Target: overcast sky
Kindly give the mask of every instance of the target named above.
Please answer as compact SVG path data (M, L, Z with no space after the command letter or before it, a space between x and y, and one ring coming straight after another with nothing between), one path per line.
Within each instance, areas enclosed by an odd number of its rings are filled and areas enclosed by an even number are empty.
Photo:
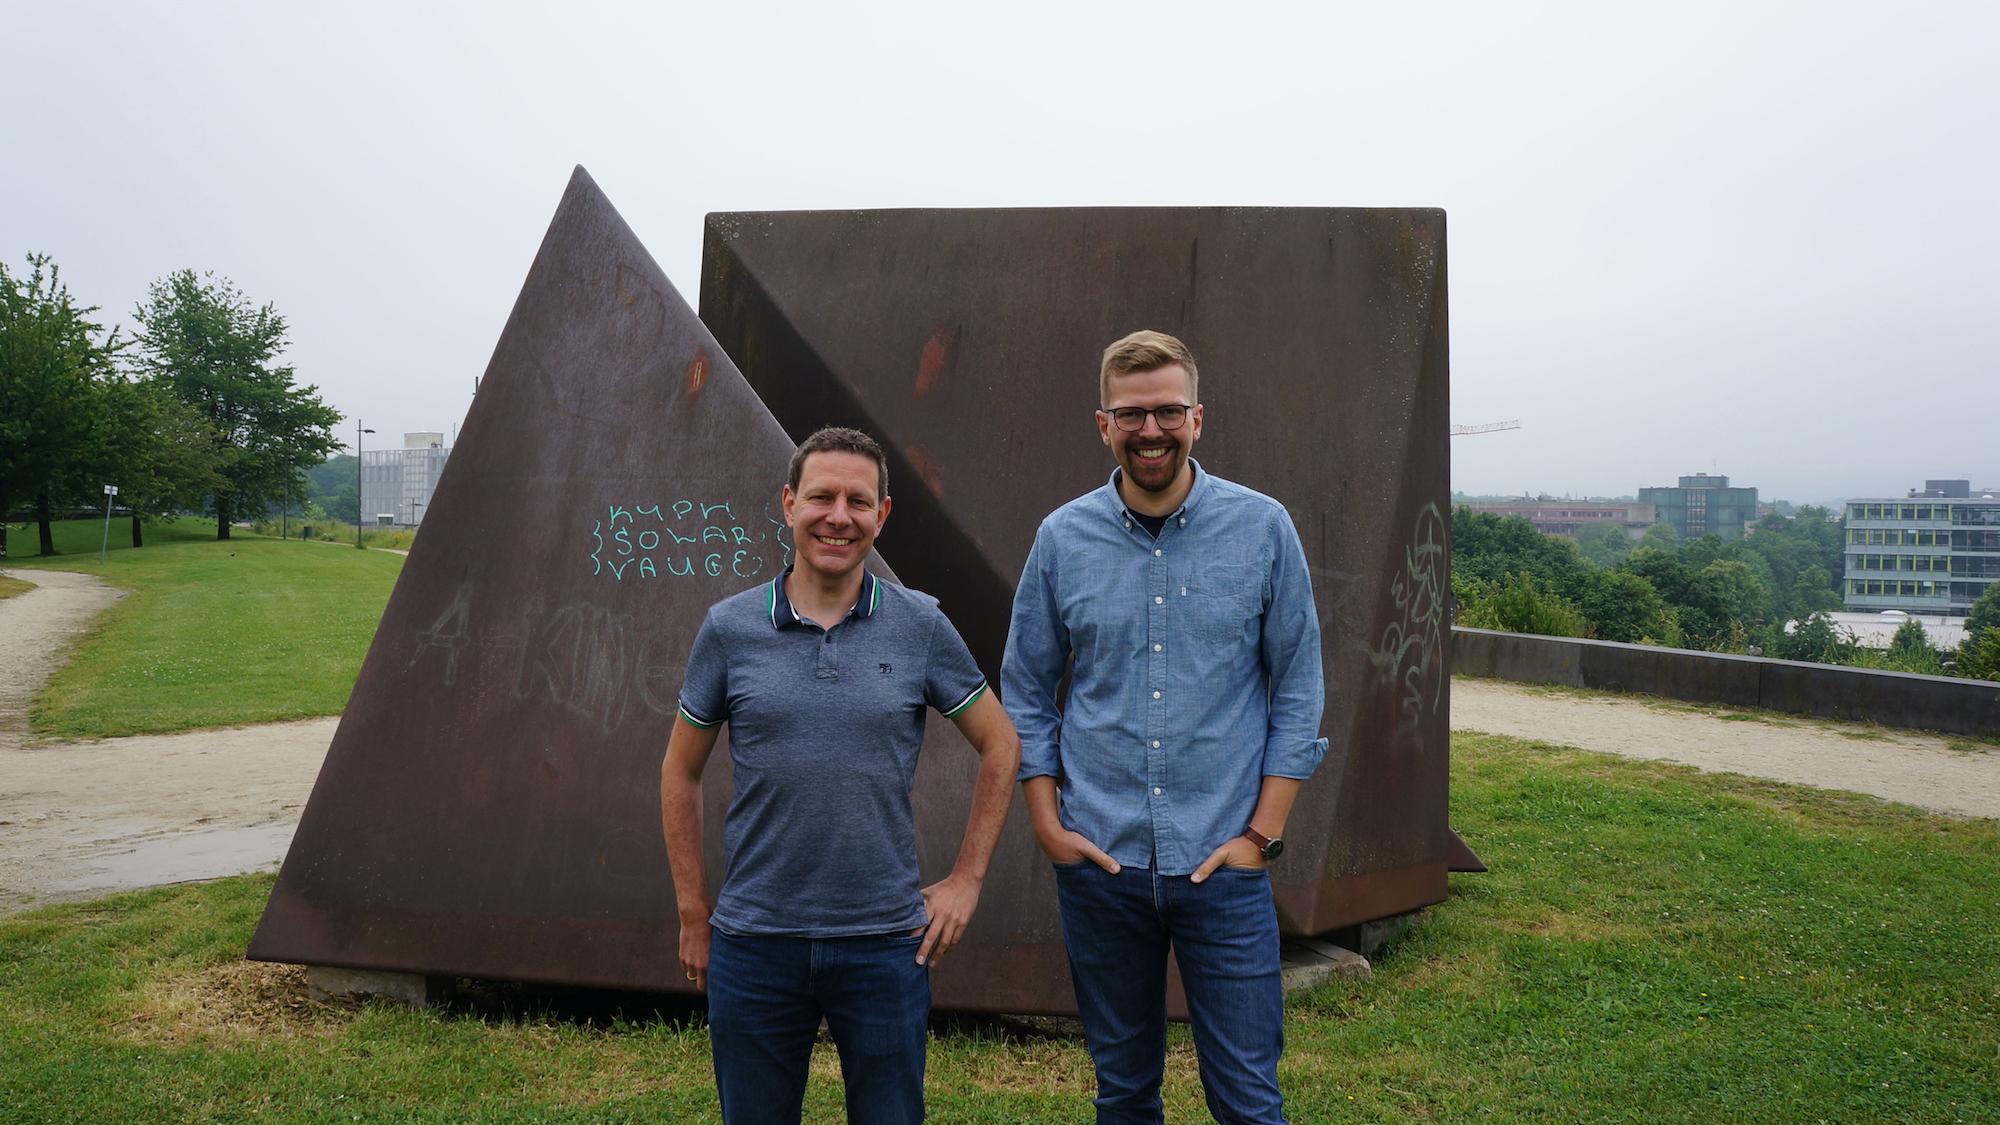
M451 430L464 412L573 164L585 164L692 304L697 296L702 215L715 210L921 206L1191 205L1440 206L1448 211L1454 421L1521 420L1522 430L1453 439L1453 488L1474 492L1622 495L1696 471L1720 471L1772 500L1897 494L1935 475L2000 486L2000 384L1993 357L2000 313L2000 129L2000 5L1451 5L1207 4L899 5L57 3L0 1L11 93L0 127L0 254L16 269L30 250L54 254L74 292L124 323L150 281L182 266L219 272L290 318L293 364L334 406L395 444L405 430Z

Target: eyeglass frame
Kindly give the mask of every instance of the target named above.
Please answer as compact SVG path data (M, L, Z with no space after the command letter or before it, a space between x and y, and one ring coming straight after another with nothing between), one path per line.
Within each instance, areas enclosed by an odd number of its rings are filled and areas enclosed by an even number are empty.
M1123 432L1138 432L1144 429L1146 419L1150 416L1158 424L1162 432L1172 432L1184 427L1198 404L1169 403L1149 408L1130 406L1111 408L1100 407L1096 412L1109 416L1115 428ZM1177 409L1183 412L1181 422L1168 427L1158 415L1158 410ZM1119 419L1120 411L1139 411L1136 425L1127 427Z

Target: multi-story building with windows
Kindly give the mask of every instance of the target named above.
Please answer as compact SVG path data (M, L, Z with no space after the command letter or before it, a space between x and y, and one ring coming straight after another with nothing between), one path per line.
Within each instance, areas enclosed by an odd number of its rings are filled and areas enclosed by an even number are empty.
M405 433L405 444L403 449L364 450L361 456L361 516L366 523L411 526L420 524L449 453L442 433L436 432Z
M1990 489L1974 494L1966 480L1933 480L1902 498L1850 500L1847 505L1844 602L1850 610L1868 612L1891 610L1956 617L1964 617L1977 597L1992 583L2000 580L2000 495Z
M1638 500L1654 506L1658 521L1670 524L1684 538L1698 538L1712 534L1724 540L1740 539L1758 516L1758 490L1753 487L1729 487L1729 477L1699 473L1680 477L1677 487L1649 487L1639 489Z

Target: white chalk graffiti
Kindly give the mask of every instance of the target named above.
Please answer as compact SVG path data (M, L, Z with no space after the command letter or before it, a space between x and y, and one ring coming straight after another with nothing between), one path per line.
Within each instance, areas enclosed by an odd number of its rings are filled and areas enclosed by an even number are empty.
M1443 668L1444 581L1447 529L1436 503L1425 504L1406 550L1405 567L1392 582L1391 593L1394 606L1403 612L1400 620L1389 624L1369 659L1396 685L1400 693L1400 710L1407 721L1415 722L1427 713L1435 713L1441 701L1446 677Z

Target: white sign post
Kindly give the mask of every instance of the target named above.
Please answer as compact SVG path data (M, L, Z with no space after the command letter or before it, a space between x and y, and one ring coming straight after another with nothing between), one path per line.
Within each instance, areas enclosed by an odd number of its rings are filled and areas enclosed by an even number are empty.
M118 488L114 485L107 484L103 486L106 499L106 509L103 535L100 548L100 565L104 565L108 544L108 530L113 498L118 494Z

